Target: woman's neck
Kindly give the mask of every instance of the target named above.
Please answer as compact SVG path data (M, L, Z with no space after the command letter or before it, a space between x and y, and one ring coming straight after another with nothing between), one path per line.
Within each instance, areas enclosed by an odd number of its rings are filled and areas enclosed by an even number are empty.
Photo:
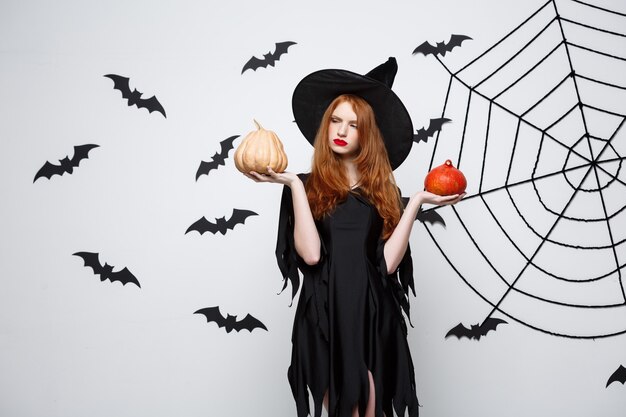
M352 188L356 187L360 180L360 175L358 169L356 165L352 159L344 159L344 166L346 170L347 180L348 178L349 187Z

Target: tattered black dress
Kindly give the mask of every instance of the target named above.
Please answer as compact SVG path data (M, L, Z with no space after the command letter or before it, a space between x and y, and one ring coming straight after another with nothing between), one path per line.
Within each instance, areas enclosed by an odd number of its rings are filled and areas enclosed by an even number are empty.
M383 222L375 207L356 189L328 215L316 223L321 240L321 258L317 265L309 266L296 254L293 238L293 206L290 188L285 186L282 196L276 256L286 284L290 280L294 297L300 285L298 269L303 273L302 289L295 315L292 338L293 348L288 377L296 403L298 417L310 415L308 390L312 393L316 417L320 417L324 393L329 390L329 413L331 417L350 417L354 407L358 406L362 416L369 397L368 369L372 373L375 387L376 417L393 416L392 410L402 417L408 408L408 416L418 416L418 409L412 361L407 341L407 329L402 310L408 315L408 291L413 289L412 260L408 249L397 271L389 276L383 254L384 243L381 238Z

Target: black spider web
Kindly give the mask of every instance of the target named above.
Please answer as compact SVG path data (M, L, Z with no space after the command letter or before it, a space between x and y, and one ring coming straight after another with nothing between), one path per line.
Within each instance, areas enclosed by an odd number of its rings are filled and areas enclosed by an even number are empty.
M434 227L423 224L446 260L468 286L493 308L482 322L497 312L531 328L552 335L571 338L602 338L626 333L626 295L623 272L625 265L617 250L624 250L625 234L626 181L621 178L625 137L621 136L626 118L626 81L612 82L613 74L626 72L626 34L605 25L626 28L626 14L577 0L549 0L499 41L458 70L453 71L435 54L437 59L450 75L442 116L463 121L458 143L451 138L440 141L441 130L435 137L429 171L436 159L458 146L457 167L476 172L469 179L478 184L452 212L485 266L484 270L497 277L499 288L483 289L469 277L471 269L458 266L460 262L441 244L446 239L436 237ZM520 260L516 268L503 268L477 236L481 232L470 227L478 221L463 211L474 200L475 209L483 211L481 221L489 221ZM557 265L539 261L548 247L573 258L603 256L597 272L584 272L584 276L552 270ZM545 322L545 315L529 313L529 306L550 306L545 310L582 320L588 313L602 310L618 313L588 319L618 324L619 328L598 325L590 329L562 329L559 323ZM537 294L532 284L537 282L580 287L583 294L594 284L602 284L603 302ZM530 246L518 238L520 228L507 225L496 204L510 208L536 243ZM495 154L503 160L499 184L493 184L493 171L487 169ZM505 137L492 135L493 125L503 125L501 119L508 119L511 129ZM581 231L577 239L564 239L563 230ZM602 235L602 243L587 239L589 230ZM461 103L466 95L464 107L456 104L460 118L451 117L453 103ZM593 97L618 96L610 104ZM509 155L502 158L503 142L509 146ZM517 47L504 46L517 35ZM597 213L592 215L585 207L593 204ZM536 202L534 210L529 210L528 200ZM530 304L520 302L521 298L530 299ZM515 298L509 307L504 301ZM614 53L621 46L622 55ZM597 42L585 43L591 37Z

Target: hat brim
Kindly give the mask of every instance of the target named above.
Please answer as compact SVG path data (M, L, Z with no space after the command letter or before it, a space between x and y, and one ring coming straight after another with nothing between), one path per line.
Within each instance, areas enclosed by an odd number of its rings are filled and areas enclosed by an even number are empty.
M342 94L352 94L362 97L373 108L377 124L383 137L392 169L396 169L405 160L409 153L413 142L413 127L408 111L397 95L386 85L369 77L345 70L335 69L325 69L309 74L295 88L292 100L292 107L296 123L307 140L313 145L323 114L330 104L336 97Z

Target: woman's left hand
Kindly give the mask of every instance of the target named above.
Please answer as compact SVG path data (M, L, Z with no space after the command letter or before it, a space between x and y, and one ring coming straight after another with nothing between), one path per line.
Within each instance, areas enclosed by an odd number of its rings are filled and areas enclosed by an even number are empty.
M426 191L420 191L413 195L412 199L417 199L420 205L426 203L440 206L447 205L452 205L458 203L466 194L466 193L450 195L446 196L442 196Z

